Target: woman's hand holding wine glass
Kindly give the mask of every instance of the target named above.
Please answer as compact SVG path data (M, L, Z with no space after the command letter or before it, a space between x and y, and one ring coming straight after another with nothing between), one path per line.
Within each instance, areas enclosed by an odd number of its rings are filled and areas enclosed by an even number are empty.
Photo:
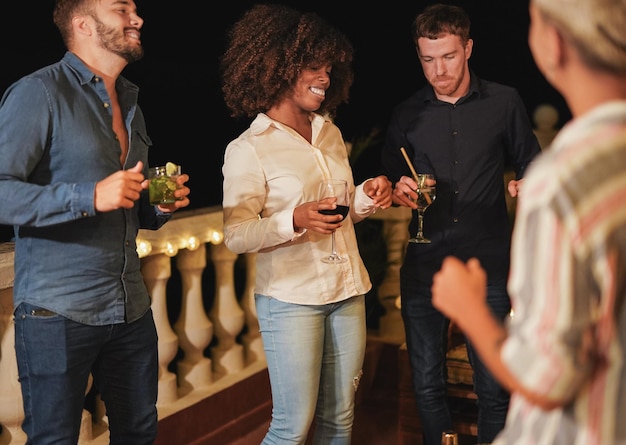
M350 203L348 185L346 180L326 179L320 182L318 194L318 202L330 198L336 198L336 207L331 209L320 209L319 213L326 215L342 215L342 220L348 215ZM346 262L347 258L339 255L336 250L335 241L335 231L331 235L331 254L321 259L324 263L335 264Z

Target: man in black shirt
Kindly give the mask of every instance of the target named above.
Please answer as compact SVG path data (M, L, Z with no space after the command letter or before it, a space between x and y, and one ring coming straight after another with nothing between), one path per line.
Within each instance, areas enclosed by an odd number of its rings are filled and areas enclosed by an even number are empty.
M478 78L469 68L468 61L472 53L473 42L469 35L470 19L462 8L449 5L432 5L415 18L412 34L423 71L429 84L397 106L390 121L382 154L383 171L395 185L393 196L394 204L415 208L417 184L401 151L403 146L417 173L434 173L436 182L436 198L424 213L424 233L430 244L408 244L401 272L401 307L419 415L423 424L425 445L440 445L442 431L452 429L452 421L446 398L446 355L449 320L432 306L430 290L433 276L440 268L443 258L451 254L464 260L477 257L488 273L488 304L497 318L504 320L511 310L506 287L509 265L511 227L506 205L503 177L507 169L515 170L516 178L508 184L509 194L516 196L524 171L540 149L523 102L515 89ZM478 443L490 443L504 425L510 395L496 382L468 343L468 356L474 372L475 391L478 396ZM416 232L416 217L410 223L411 235Z

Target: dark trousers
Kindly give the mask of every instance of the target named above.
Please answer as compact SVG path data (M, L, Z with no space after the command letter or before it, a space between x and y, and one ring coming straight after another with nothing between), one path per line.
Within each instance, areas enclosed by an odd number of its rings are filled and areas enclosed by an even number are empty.
M110 430L110 444L150 445L156 438L158 420L156 406L158 383L158 362L157 335L151 309L135 323L100 326L90 326L71 321L59 315L32 315L31 311L39 308L22 302L15 312L15 344L19 377L22 390L25 417L22 427L28 437L27 444L45 445L55 443L74 444L78 442L81 418L89 376L93 375L93 381L104 402Z
M441 445L441 432L453 429L450 411L447 402L447 371L446 360L449 320L432 306L430 284L419 283L407 273L401 273L401 310L405 328L407 345L418 412L423 425L424 437L424 445ZM478 397L478 443L490 443L504 426L509 402L509 394L497 382L479 359L471 344L467 342L468 358L473 369L474 389ZM488 303L495 315L502 320L509 315L511 305L506 289L506 281L488 285Z

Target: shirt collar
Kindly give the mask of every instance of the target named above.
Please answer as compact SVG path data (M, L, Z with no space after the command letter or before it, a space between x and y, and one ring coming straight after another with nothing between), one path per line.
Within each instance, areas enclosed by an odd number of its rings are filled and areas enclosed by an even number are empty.
M262 133L267 130L271 126L281 129L285 128L284 124L272 119L264 113L259 113L251 124L250 127L252 134L257 135ZM314 136L320 132L325 123L333 121L327 116L323 116L317 113L311 113L311 120Z
M84 63L80 58L73 53L68 50L63 57L62 61L68 65L80 80L81 84L86 84L91 82L95 76L95 75Z
M570 145L575 144L579 141L584 139L586 134L592 131L599 126L615 124L621 126L626 120L626 100L616 100L614 101L609 101L595 107L584 114L576 118L571 120L564 125L555 137L550 146L550 151L557 151Z
M79 57L70 51L66 51L62 60L63 63L67 64L76 75L82 85L92 82L96 76ZM116 81L119 82L127 89L136 93L138 92L138 88L136 85L120 75Z

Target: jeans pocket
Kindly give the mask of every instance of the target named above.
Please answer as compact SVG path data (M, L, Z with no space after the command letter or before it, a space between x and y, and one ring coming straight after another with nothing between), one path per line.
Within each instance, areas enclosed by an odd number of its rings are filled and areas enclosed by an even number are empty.
M66 338L66 318L44 308L22 302L16 309L15 316L16 343L16 348L22 351L21 358L27 362L26 364L31 373L37 375L53 375L65 372L67 365L66 355L67 351Z

